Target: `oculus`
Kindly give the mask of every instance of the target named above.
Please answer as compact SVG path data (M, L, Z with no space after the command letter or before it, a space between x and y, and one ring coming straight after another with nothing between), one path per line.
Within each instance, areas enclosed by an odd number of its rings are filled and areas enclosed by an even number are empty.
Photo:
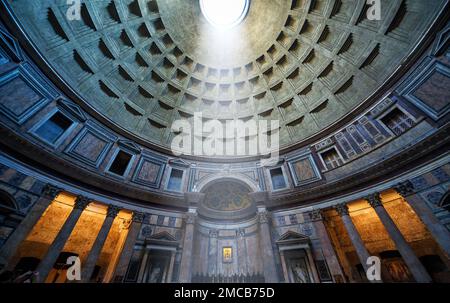
M209 23L218 28L222 29L226 29L231 28L235 26L240 23L244 19L248 12L250 0L200 0L200 5L202 13Z

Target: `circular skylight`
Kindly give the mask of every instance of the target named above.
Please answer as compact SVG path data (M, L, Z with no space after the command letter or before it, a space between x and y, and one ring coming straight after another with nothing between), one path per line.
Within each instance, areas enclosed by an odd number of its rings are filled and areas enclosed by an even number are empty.
M249 0L200 0L200 4L202 12L205 17L208 21L210 23L216 27L224 29L233 27L241 22L245 17L248 11L249 7Z

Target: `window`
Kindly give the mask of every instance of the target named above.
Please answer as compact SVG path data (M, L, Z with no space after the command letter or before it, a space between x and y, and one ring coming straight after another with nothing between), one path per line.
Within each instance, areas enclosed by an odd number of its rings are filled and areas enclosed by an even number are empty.
M397 108L396 108L393 110L381 119L381 120L395 135L399 135L401 134L410 128L414 125L414 120L401 110Z
M131 161L132 157L132 155L121 150L117 153L117 154L114 160L109 168L109 172L111 172L115 174L120 176L124 176Z
M280 168L272 169L270 172L270 174L272 182L273 189L276 190L283 189L287 187L285 179L281 167Z
M333 148L329 150L322 153L321 152L321 156L326 167L329 170L336 168L344 164L342 159L335 148Z
M53 144L57 142L57 140L61 138L64 133L73 125L73 121L68 118L60 112L56 112L53 116L37 128L35 134L44 140L48 142Z
M171 191L178 191L178 192L182 190L182 182L184 171L182 170L176 169L172 169L167 187L168 190Z

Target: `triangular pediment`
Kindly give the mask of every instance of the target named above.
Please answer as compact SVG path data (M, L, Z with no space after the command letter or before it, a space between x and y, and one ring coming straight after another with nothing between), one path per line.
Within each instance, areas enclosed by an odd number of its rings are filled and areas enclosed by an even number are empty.
M291 231L288 231L281 236L277 242L285 242L287 241L292 242L299 241L297 242L302 242L309 241L309 237L305 235L296 232L289 230Z
M169 241L173 242L177 241L175 237L173 235L166 231L164 231L155 234L148 238L148 240L154 240L165 241Z
M133 141L123 139L118 141L118 145L119 145L126 148L135 153L138 154L142 151L141 150L140 146L133 142Z
M80 121L82 122L86 121L86 117L85 115L79 106L63 98L61 98L57 100L57 102L58 106Z
M182 159L171 159L170 161L169 159L169 164L173 166L185 167L189 167L190 165L191 164L187 162Z

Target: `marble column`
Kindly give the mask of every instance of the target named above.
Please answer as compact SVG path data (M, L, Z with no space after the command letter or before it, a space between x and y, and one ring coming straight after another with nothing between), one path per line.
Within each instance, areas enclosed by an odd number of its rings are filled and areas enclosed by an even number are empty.
M284 279L285 284L290 282L288 269L287 266L286 261L285 254L283 250L280 250L280 256L282 267Z
M180 274L179 281L182 283L190 283L192 276L192 267L193 259L192 261L194 239L195 223L197 215L197 209L190 209L186 216L186 221L184 238L183 243L183 249L180 267Z
M384 207L381 200L379 193L375 193L365 198L374 209L388 233L390 237L393 241L407 266L417 282L424 283L428 283L432 282L432 280L425 268L420 261L390 216Z
M54 199L59 195L62 190L47 183L43 188L41 196L35 204L31 208L26 216L20 224L8 238L7 240L1 248L0 255L0 264L3 264L7 270L12 270L16 264L13 264L12 260L19 246L27 237Z
M340 275L344 278L344 275L337 257L325 226L323 220L324 220L322 214L320 210L315 210L309 214L315 228L317 236L318 236L322 247L322 251L325 258L325 260L329 267L333 280L336 275Z
M209 236L208 267L208 271L207 273L211 275L216 275L217 273L217 266L218 246L218 232L220 232L216 229L213 229L209 231Z
M275 264L275 257L273 252L269 222L270 222L270 215L268 211L264 208L259 208L258 212L260 239L260 246L263 262L264 274L266 283L278 283L279 281L277 271Z
M36 270L39 274L38 281L41 282L45 282L46 279L53 267L72 232L81 215L85 209L92 201L87 198L82 196L78 196L75 202L74 207L69 216L53 241L44 257L41 261Z
M131 225L129 226L129 230L121 253L114 272L114 278L113 282L122 282L125 277L126 273L128 269L129 263L133 254L135 244L139 236L142 225L145 215L144 213L138 212L134 212L132 216Z
M108 208L106 217L99 232L95 241L82 267L81 282L89 282L95 268L95 266L100 255L102 249L109 233L113 223L120 210L121 209L115 206L111 205Z
M450 232L440 221L433 213L432 211L425 201L416 193L413 185L410 181L406 181L397 185L395 189L407 202L415 212L427 228L430 233L441 248L445 253L448 260L450 259Z
M173 273L175 261L176 254L176 250L172 251L171 252L171 256L168 271L166 279L166 283L172 283Z
M345 204L340 204L335 207L336 210L340 216L344 224L346 230L355 249L361 264L363 267L365 272L367 272L369 268L367 264L367 259L371 256L364 244L364 243L353 222L349 214L348 206L344 203ZM379 281L369 281L372 282L381 282Z

